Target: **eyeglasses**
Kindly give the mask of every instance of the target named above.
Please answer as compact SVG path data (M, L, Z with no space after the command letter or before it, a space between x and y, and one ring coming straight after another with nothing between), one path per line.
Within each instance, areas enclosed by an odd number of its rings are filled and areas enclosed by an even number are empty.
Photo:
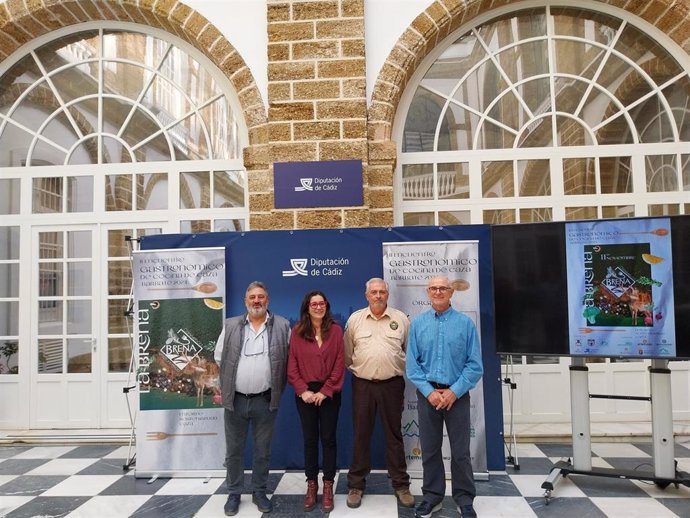
M445 286L431 286L427 289L431 292L440 293L444 293L452 288Z
M324 301L321 301L317 302L310 302L309 305L310 307L315 309L318 308L322 308L326 307L327 303Z

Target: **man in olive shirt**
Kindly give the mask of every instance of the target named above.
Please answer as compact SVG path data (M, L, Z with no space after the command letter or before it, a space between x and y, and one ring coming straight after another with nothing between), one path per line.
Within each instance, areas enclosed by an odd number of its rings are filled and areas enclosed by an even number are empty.
M379 278L372 278L367 282L365 295L369 305L353 313L348 320L345 332L345 361L352 374L352 399L354 435L353 442L353 458L348 475L348 490L347 505L353 509L360 506L370 468L371 439L377 412L383 425L386 448L386 463L396 496L401 505L408 507L414 506L414 499L409 490L409 480L401 431L401 422L404 399L405 382L404 378L406 342L409 328L409 320L404 313L387 305L389 292L386 282Z

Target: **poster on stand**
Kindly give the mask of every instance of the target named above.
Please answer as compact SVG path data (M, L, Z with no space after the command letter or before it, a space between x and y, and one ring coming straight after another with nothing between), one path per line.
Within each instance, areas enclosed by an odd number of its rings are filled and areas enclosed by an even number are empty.
M223 469L225 446L219 380L219 368L213 357L216 341L223 327L225 300L225 248L140 251L133 254L133 270L136 332L137 390L139 397L139 410L136 422L136 476L166 475L206 476L210 471Z
M592 221L566 224L566 243L568 290L569 350L572 355L623 357L639 356L650 357L674 357L676 353L671 244L671 224L668 218Z
M481 338L479 284L479 245L477 241L448 241L444 242L411 242L383 243L383 256L384 278L389 284L389 304L407 314L411 321L419 314L431 308L431 304L427 297L426 287L429 279L435 276L447 276L454 291L451 301L452 306L466 315L473 321ZM412 474L422 473L422 462L417 411L417 393L414 385L407 379L402 423L408 471ZM470 393L471 403L471 453L474 472L481 473L487 470L483 383L479 382ZM446 471L450 474L450 447L445 429L442 450Z

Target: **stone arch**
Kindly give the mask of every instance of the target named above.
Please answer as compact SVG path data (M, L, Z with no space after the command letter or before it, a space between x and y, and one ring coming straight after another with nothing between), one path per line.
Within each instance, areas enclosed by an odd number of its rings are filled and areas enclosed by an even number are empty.
M89 21L113 21L128 22L158 28L181 38L210 59L226 76L236 91L248 129L250 146L267 144L267 120L265 107L258 88L249 68L239 53L216 27L204 17L185 4L175 0L47 0L32 2L25 2L21 0L8 0L0 5L0 60L4 60L24 44L51 31Z

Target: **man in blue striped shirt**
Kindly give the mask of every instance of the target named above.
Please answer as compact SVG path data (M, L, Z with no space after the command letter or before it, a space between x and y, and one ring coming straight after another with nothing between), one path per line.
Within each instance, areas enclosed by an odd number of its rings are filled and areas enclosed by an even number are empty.
M476 493L474 484L470 453L470 401L469 392L481 378L483 371L480 346L475 325L468 317L451 307L452 288L447 277L434 277L428 281L427 292L432 308L419 315L412 321L409 334L406 367L407 378L417 386L418 412L423 468L423 499L416 509L416 518L427 518L442 508L442 503L445 493L445 472L442 453L443 425L445 421L451 449L451 466L452 496L463 518L476 518L473 502Z

